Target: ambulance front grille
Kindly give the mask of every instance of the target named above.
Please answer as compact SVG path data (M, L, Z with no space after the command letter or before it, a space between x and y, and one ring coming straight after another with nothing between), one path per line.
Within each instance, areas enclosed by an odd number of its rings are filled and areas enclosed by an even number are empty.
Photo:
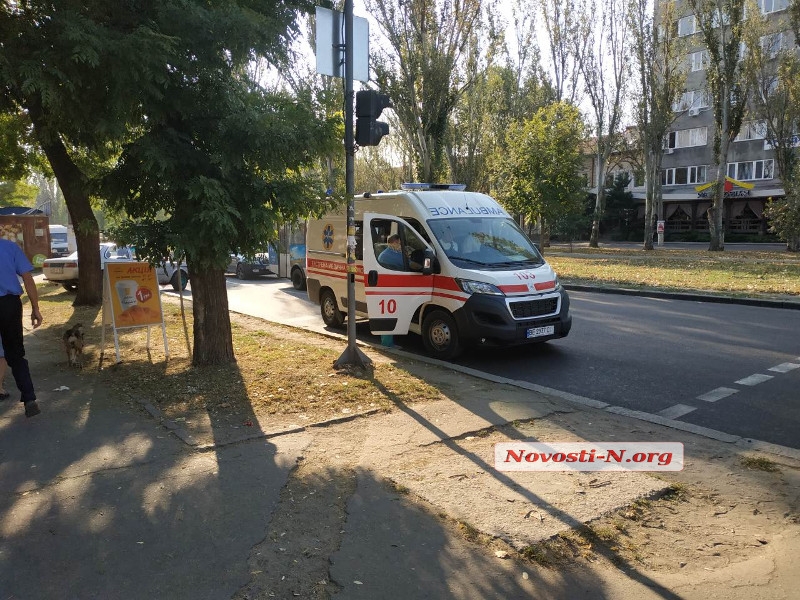
M557 311L559 297L549 297L551 298L540 299L528 301L510 302L509 307L515 319L523 319L552 314Z

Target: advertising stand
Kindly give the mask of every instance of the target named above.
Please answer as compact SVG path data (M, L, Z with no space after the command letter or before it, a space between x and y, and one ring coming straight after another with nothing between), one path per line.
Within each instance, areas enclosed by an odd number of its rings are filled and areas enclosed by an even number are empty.
M161 325L165 355L169 356L168 345L160 298L159 287L155 270L146 262L120 262L107 262L104 269L103 294L103 310L100 363L101 367L105 349L105 338L106 324L110 324L113 330L117 364L121 363L118 330L147 327L147 350L150 351L150 330L152 326Z

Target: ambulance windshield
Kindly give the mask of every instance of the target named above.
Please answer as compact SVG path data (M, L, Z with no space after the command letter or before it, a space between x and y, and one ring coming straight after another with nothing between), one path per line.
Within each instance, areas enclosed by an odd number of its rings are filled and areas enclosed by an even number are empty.
M541 255L533 244L513 220L507 218L487 217L468 217L470 218L431 219L428 223L439 245L449 259L456 264L460 263L464 266L477 265L490 268L510 269L543 265L544 261Z

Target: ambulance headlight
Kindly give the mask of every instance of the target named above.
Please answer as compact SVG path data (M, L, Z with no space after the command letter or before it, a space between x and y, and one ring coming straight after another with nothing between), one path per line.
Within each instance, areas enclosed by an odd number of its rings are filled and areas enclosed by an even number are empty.
M465 293L472 294L479 294L496 295L500 296L505 295L497 287L489 283L477 281L460 279L456 279L456 281L459 286Z
M560 291L562 288L562 286L557 275L555 275L554 280L555 287L555 291Z

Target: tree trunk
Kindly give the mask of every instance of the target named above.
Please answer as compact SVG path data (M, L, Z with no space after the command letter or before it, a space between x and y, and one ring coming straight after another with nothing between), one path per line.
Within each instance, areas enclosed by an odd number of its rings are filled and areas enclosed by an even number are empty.
M599 247L599 234L600 222L603 212L603 207L605 196L605 190L603 186L599 185L598 184L596 200L593 217L592 227L589 246L595 248Z
M659 200L661 197L661 188L660 179L661 163L660 159L661 147L660 143L649 151L646 162L647 164L645 175L646 203L644 235L643 250L653 250L653 236L654 232L653 227L654 215L658 218L662 217L658 212Z
M643 250L653 250L653 212L655 200L654 193L654 187L651 175L648 171L646 175L645 195L646 195L644 236L643 245Z
M52 168L63 194L75 232L80 267L77 295L73 305L98 306L102 304L102 274L99 250L99 227L89 201L89 191L86 178L70 157L58 133L53 131L46 125L40 105L36 102L31 102L28 106L29 115L37 138Z
M539 221L540 228L539 233L539 249L541 253L544 253L544 247L549 246L548 239L546 232L546 223L544 218L540 214Z
M235 362L227 294L224 271L220 269L202 270L195 269L189 262L190 278L192 292L194 325L193 330L194 345L192 362L194 366L219 365Z
M712 205L708 212L709 230L710 234L709 251L724 251L723 211L724 209L724 195L725 173L724 165L719 165L717 179L714 192Z

